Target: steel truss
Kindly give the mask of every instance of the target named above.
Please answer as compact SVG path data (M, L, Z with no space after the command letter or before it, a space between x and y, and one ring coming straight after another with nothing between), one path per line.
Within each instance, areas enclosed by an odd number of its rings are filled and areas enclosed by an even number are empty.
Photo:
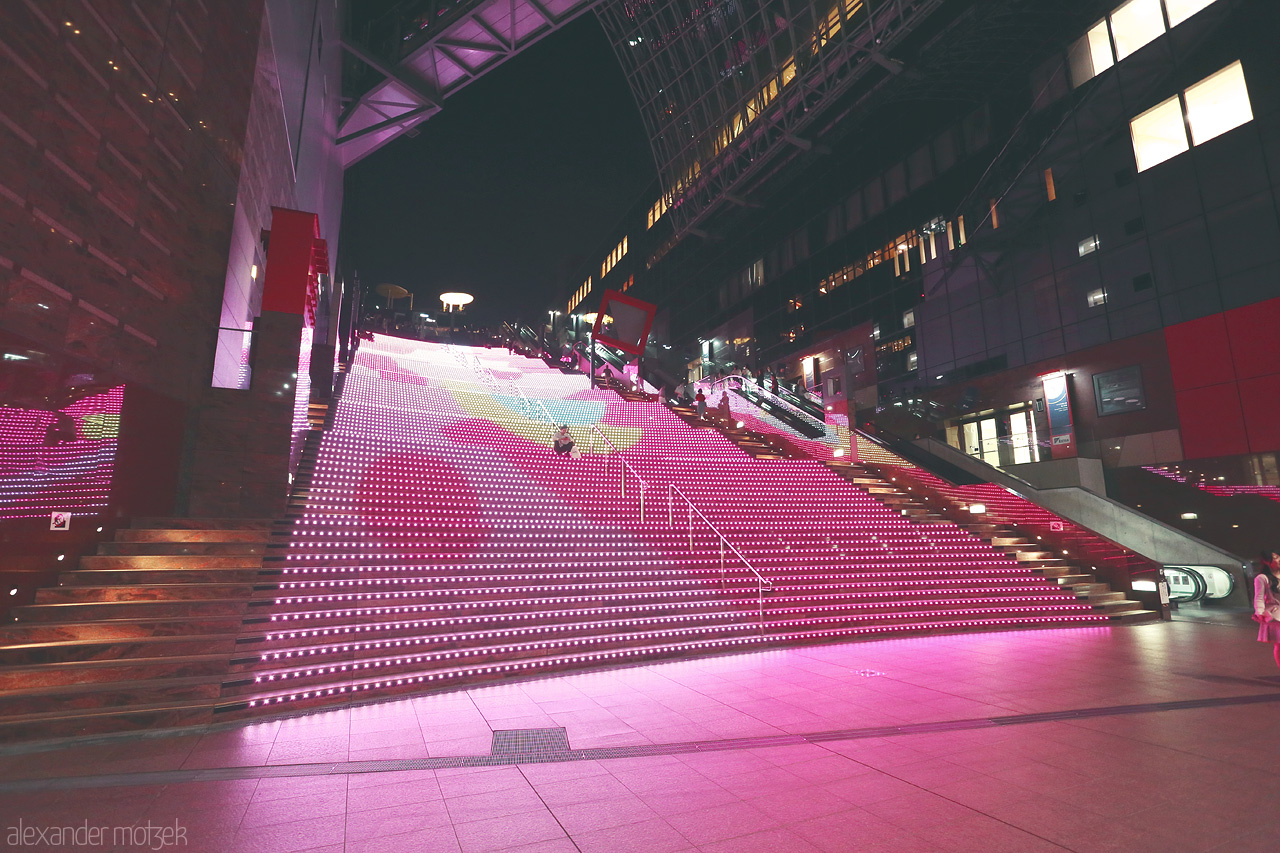
M677 234L700 233L699 226L722 204L746 205L753 182L781 152L813 150L814 140L805 135L824 112L869 76L898 76L905 70L891 52L945 0L654 0L615 0L596 9L627 75L648 133Z
M361 63L372 82L350 100L339 120L337 140L345 167L351 165L440 111L445 99L590 9L598 0L471 0L458 4L435 0L414 6L423 10L416 17L405 15L383 27L382 38L345 38L341 47Z

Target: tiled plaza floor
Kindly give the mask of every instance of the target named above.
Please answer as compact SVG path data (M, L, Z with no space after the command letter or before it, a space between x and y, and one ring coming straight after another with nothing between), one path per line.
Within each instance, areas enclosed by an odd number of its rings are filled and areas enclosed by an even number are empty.
M0 749L0 849L143 850L180 838L191 851L404 851L645 853L789 851L1275 851L1280 843L1275 781L1280 761L1280 678L1268 647L1254 642L1251 626L1177 622L1131 627L938 636L811 647L667 663L500 685L179 736L130 737L43 751ZM564 728L571 751L527 756L524 762L489 758L494 731ZM40 844L52 827L147 826L176 831L82 846ZM14 847L13 828L31 827L32 846Z

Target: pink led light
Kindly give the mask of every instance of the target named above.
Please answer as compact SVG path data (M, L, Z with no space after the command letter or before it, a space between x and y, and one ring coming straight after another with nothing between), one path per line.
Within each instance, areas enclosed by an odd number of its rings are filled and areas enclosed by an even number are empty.
M779 638L799 641L915 631L1101 623L1108 618L950 522L920 525L846 482L816 459L756 460L712 430L692 430L659 403L625 403L611 391L588 389L585 380L501 351L464 351L377 336L361 345L320 447L306 502L296 519L279 587L255 603L269 628L251 666L250 707L303 701L315 703L344 692L396 692L441 682L688 653L754 648ZM722 579L718 550L702 530L691 552L686 529L668 527L665 494L651 494L643 524L633 486L625 498L583 439L596 422L656 493L675 482L774 583L764 619L768 639L758 636L756 582L732 567ZM571 461L549 453L549 423L524 417L510 381L570 426L585 456Z
M123 400L124 386L118 386L108 391L83 398L55 412L0 406L0 518L44 518L54 511L66 511L75 516L95 516L107 507L114 470ZM65 439L53 445L46 441L52 433Z

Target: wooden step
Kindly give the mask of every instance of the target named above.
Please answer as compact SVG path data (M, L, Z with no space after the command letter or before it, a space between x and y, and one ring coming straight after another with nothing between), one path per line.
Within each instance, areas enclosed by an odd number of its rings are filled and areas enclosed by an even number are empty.
M272 541L274 531L269 528L237 530L228 529L174 528L143 529L139 528L122 528L116 531L115 541L119 543L267 543Z
M89 555L81 558L80 568L88 570L99 569L149 569L153 570L176 569L190 570L198 569L261 568L263 562L261 554L163 554L159 555Z
M188 518L174 517L140 517L133 519L131 527L138 529L251 530L271 530L277 522L273 519L253 518L233 518L199 517Z
M98 556L165 556L188 555L224 556L243 555L265 555L272 547L270 540L230 542L190 541L185 542L169 541L126 542L120 541L99 543Z

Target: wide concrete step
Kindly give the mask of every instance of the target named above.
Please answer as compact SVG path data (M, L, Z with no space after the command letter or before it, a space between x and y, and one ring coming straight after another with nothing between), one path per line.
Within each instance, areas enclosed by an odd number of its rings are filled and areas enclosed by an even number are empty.
M1137 624L1141 624L1161 621L1161 615L1159 612L1139 609L1116 612L1109 615L1109 621L1113 624L1122 624L1126 625Z
M244 615L248 607L245 596L232 599L212 600L133 600L126 601L57 603L18 606L10 612L20 621L36 623L47 622L62 623L107 620L158 619L206 619L212 617L239 617Z
M0 666L31 666L47 664L100 661L119 661L132 659L188 657L213 654L228 657L236 650L238 632L218 635L161 636L130 639L75 640L36 642L0 646Z
M127 681L109 681L40 686L0 693L0 718L54 712L64 715L72 711L102 711L163 703L213 701L219 696L224 677L221 673L195 676Z
M1140 602L1123 599L1116 599L1099 602L1091 601L1087 602L1097 611L1110 614L1117 613L1123 613L1141 610L1144 608Z
M247 584L274 583L280 578L280 571L251 568L189 569L110 569L74 570L62 573L59 577L59 586L92 586L96 587L204 584Z
M626 606L678 605L687 602L723 602L757 596L757 586L748 586L716 588L680 594L647 592L608 596L565 596L537 599L500 597L437 601L422 600L411 605L375 602L337 606L272 605L268 602L250 608L246 618L246 629L255 631L337 628L357 622L369 625L381 622L394 622L428 617L460 619L473 616L498 614L523 616L553 610Z
M107 556L263 556L273 551L282 550L283 540L277 546L265 541L227 542L158 542L154 541L142 542L125 542L117 541L100 543L98 547L98 555Z
M0 716L0 743L10 743L89 736L107 733L144 731L207 725L213 721L217 697L177 697L146 703L136 703L126 707L115 705L79 707L56 703L49 707L25 713Z
M37 590L34 605L85 603L162 602L248 599L253 594L253 586L248 584L198 583L180 584L152 584L144 586L64 586Z
M225 555L204 555L167 554L163 555L91 555L82 557L80 563L81 569L185 569L258 568L263 564L262 556L255 554Z
M8 666L0 670L0 708L4 707L5 697L15 693L66 687L95 688L130 682L144 682L161 685L184 679L222 678L228 670L228 655L206 653L174 656L137 657L120 660L79 660Z
M1064 574L1060 575L1045 575L1057 583L1061 587L1069 589L1081 584L1092 584L1094 579L1091 575L1083 574Z
M694 642L675 642L602 651L590 651L571 654L546 654L471 666L442 666L415 672L388 675L372 674L344 679L328 687L293 689L292 685L267 682L255 693L221 702L215 713L215 720L246 719L266 712L294 713L331 704L335 701L364 701L412 694L439 687L486 683L512 677L588 668L595 668L648 660L762 647L766 642L755 633L741 636Z
M368 650L370 654L284 665L274 660L255 669L230 674L224 684L223 697L254 694L274 682L300 687L327 685L375 674L385 677L429 670L438 666L479 665L543 657L551 650L559 654L598 653L663 642L699 642L752 635L758 628L748 614L737 614L735 618L715 623L674 627L666 630L643 630L621 623L608 633L585 632L571 635L567 633L554 639L542 638L526 639L516 635L500 639L492 638L486 643L480 638L454 645L447 642L402 647L390 650Z
M719 597L700 600L621 606L576 606L572 604L554 609L527 610L513 613L493 611L458 617L443 611L429 611L427 616L413 615L374 621L356 619L336 620L322 627L281 621L250 623L237 640L236 659L252 656L298 656L314 646L356 642L413 643L465 631L476 632L510 631L531 628L542 630L571 630L582 624L630 619L662 624L732 612L755 606L755 598L744 595L737 597Z
M559 601L566 597L582 601L600 602L615 599L679 600L683 596L718 592L722 588L710 581L702 582L681 580L667 583L655 582L628 584L597 584L566 590L556 586L472 586L414 591L397 591L327 595L290 594L271 591L259 591L249 605L259 612L282 613L373 606L388 608L410 607L423 604L499 601L523 601L535 608L539 602ZM744 581L737 579L736 584L747 589ZM752 582L749 589L756 590L756 584ZM569 591L570 596L556 595Z
M121 543L270 543L276 534L272 529L247 529L243 530L223 529L191 529L185 528L159 529L120 528L115 535L115 541Z
M277 523L275 519L259 518L232 518L198 517L189 518L173 517L137 517L132 520L132 527L136 529L156 529L175 530L180 529L203 530L272 530Z

